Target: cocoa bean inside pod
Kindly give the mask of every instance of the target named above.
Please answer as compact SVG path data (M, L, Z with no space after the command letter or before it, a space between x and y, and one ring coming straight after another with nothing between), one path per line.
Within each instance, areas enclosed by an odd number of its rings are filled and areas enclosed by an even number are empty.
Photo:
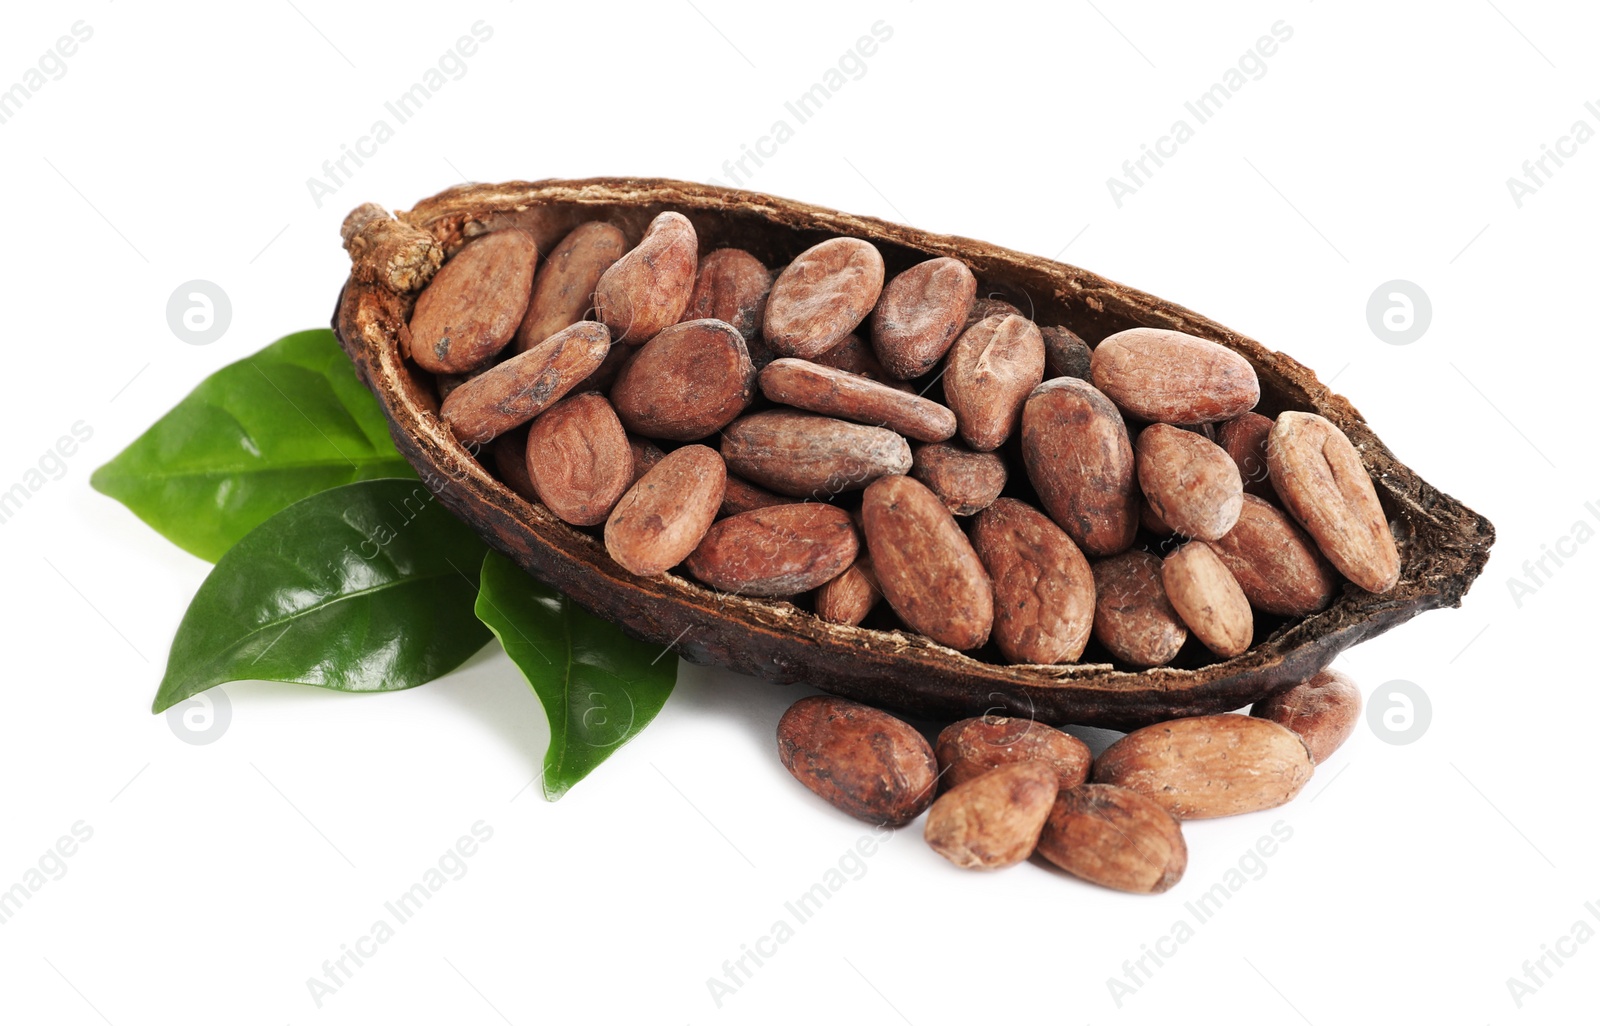
M868 556L861 552L851 567L842 574L823 584L817 589L814 601L817 616L828 623L855 626L863 621L882 596Z
M994 707L1066 722L1127 727L1178 714L1238 708L1314 673L1343 647L1435 606L1453 604L1481 570L1494 531L1486 521L1400 464L1349 405L1296 362L1185 309L1076 268L974 242L764 196L690 183L636 178L455 187L398 215L421 258L405 275L386 274L379 248L354 245L387 215L369 209L351 227L352 276L338 302L337 334L378 399L399 448L429 482L442 482L441 501L502 550L585 606L693 659L707 660L774 680L807 680L826 688L948 720ZM878 252L891 279L919 263L949 257L971 268L980 285L969 316L974 322L1003 311L1100 341L1133 329L1171 330L1220 343L1255 369L1264 414L1306 410L1326 417L1348 435L1390 518L1404 569L1396 586L1380 597L1332 579L1316 616L1299 623L1270 622L1247 656L1222 662L1184 661L1181 668L1139 672L1127 663L1050 668L1001 663L997 645L960 654L907 630L880 629L895 614L881 606L858 627L833 624L772 600L723 601L679 571L669 578L639 578L606 557L593 533L564 524L541 502L528 503L493 480L431 410L432 374L411 356L421 345L408 319L428 273L426 252L432 247L463 264L483 241L503 232L523 232L537 244L539 282L561 242L585 222L609 222L628 240L643 240L662 213L684 216L707 253L736 248L774 270L830 238L851 238ZM1106 556L1080 539L1050 484L1031 467L1005 484L1009 496L1039 503L1093 560ZM1232 572L1263 614L1270 602L1285 595L1271 556L1253 552ZM1213 543L1221 553L1246 533L1247 508L1233 531ZM1004 462L1027 458L1019 438L994 453ZM829 487L822 492L849 509L857 500L847 490ZM1088 445L1063 447L1067 459L1097 453ZM1304 531L1313 572L1322 557ZM752 365L764 344L759 335L748 343ZM858 320L843 327L847 332L870 330ZM683 278L692 297L695 274Z
M743 336L729 324L718 320L704 319L673 324L652 337L620 371L609 395L624 425L631 431L654 438L685 441L703 438L726 426L749 404L754 392L755 374Z
M655 216L639 244L605 269L595 286L594 299L597 319L608 326L619 343L641 344L681 318L693 291L697 267L698 238L692 223L682 213L668 211Z
M921 734L908 724L878 709L838 697L819 695L801 699L785 712L776 729L781 764L802 784L840 810L871 823L901 827L918 816L934 801L937 771L933 751Z
M993 451L1014 432L1029 394L1042 382L1045 361L1043 340L1036 325L1019 315L996 316L976 323L962 334L948 353L943 383L946 400L955 414L963 441L976 451Z
M871 317L873 349L882 365L896 378L910 379L932 371L962 331L976 295L977 281L969 268L957 259L943 257L921 262L895 276L882 291Z
M606 550L617 563L635 575L647 577L661 574L682 561L695 549L712 524L723 497L727 470L718 452L702 445L688 445L669 453L628 489L606 520L604 535Z
M568 523L587 527L604 522L622 495L634 483L633 457L625 431L609 403L600 394L591 392L565 398L540 415L533 423L528 436L526 454L527 475L540 500L557 516Z
M1317 550L1313 542L1287 515L1265 500L1248 494L1244 495L1239 518L1234 527L1222 537L1209 543L1233 576L1254 608L1276 615L1301 616L1322 610L1331 602L1339 587L1339 577Z
M1103 340L1092 353L1091 368L1092 383L1121 407L1142 420L1172 424L1195 424L1229 419L1253 408L1260 399L1260 385L1255 369L1239 354L1215 342L1177 331L1142 327L1119 332Z
M1187 630L1167 597L1162 579L1162 559L1148 552L1134 550L1095 562L1092 567L1096 590L1094 610L1093 635L1116 659L1140 667L1160 666L1172 661L1187 639Z
M885 474L902 474L911 468L910 444L893 431L807 413L771 410L740 416L722 432L721 450L729 469L740 476L783 495L822 501L844 492L860 490Z
M1134 454L1123 418L1108 398L1089 383L1073 378L1056 378L1037 387L1025 403L1021 423L1021 449L1028 476L1051 518L1090 556L1107 556L1130 547L1137 532L1139 493L1136 480Z
M932 401L856 374L803 360L784 358L769 363L759 374L760 390L771 400L805 410L888 428L905 436L927 442L938 442L950 438L957 430L957 418L951 410Z
M725 248L712 251L700 259L695 285L683 315L682 320L716 319L730 324L748 341L756 337L762 325L767 297L773 281L773 275L757 258L742 249Z
M857 534L848 514L839 508L819 503L791 503L742 513L716 522L684 563L687 570L698 579L715 588L737 594L771 597L792 596L819 586L846 571L857 556L859 545Z
M912 628L935 641L959 650L979 647L988 639L993 621L993 596L989 579L978 556L948 510L923 484L901 474L875 480L864 492L862 507L863 529L879 585L893 610Z
M998 498L1009 478L1005 460L997 453L977 453L953 443L935 443L913 446L911 476L925 484L956 516L969 516L986 508Z
M1226 566L1211 548L1200 542L1188 542L1163 559L1161 578L1168 600L1192 633L1214 653L1224 658L1240 655L1249 648L1253 635L1253 614L1246 596Z
M973 519L971 541L993 584L995 613L993 636L1003 656L1010 661L1047 664L1073 662L1082 654L1091 634L1096 597L1095 583L1088 562L1069 536L1043 514L1016 499L1000 498Z
M1049 377L1069 376L1085 380L1090 379L1091 350L1085 341L1074 332L1065 327L1041 325L1039 329L1045 346L1046 356L1046 372Z
M553 334L584 319L592 307L594 290L602 274L623 255L627 248L624 234L613 225L599 221L590 221L579 225L564 237L548 254L534 279L532 295L516 335L516 347L519 352L532 348Z
M822 354L841 342L869 313L878 299L884 280L884 262L875 245L860 239L840 237L821 242L797 256L778 276L770 291L764 317L763 338L779 355L811 359Z
M1140 432L1135 444L1138 480L1144 496L1158 519L1183 536L1214 541L1228 532L1238 520L1244 493L1238 469L1226 452L1199 434L1163 424L1151 424Z
M1277 501L1277 495L1271 483L1267 457L1268 438L1274 423L1273 419L1252 411L1244 413L1217 426L1217 444L1225 450L1238 468L1245 492L1270 501Z
M480 444L529 421L572 390L602 362L610 346L609 332L602 324L583 322L562 330L526 352L518 354L457 386L440 407L440 416L463 444Z
M435 373L455 374L473 371L491 360L512 338L527 308L538 255L535 243L527 233L514 229L487 234L463 246L439 271L418 297L409 325L411 355L422 368Z

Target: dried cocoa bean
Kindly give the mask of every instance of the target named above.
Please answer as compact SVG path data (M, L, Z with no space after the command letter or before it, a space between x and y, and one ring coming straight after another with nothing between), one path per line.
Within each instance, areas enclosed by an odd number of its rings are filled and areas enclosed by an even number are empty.
M698 241L694 227L683 214L666 211L653 219L640 243L608 267L595 285L594 300L597 319L608 326L618 342L636 345L645 342L681 318L692 293L696 277Z
M1245 491L1269 501L1277 501L1277 495L1271 483L1267 457L1267 441L1274 423L1273 419L1254 412L1246 412L1217 426L1217 442L1228 454L1238 467Z
M434 373L462 373L473 371L490 361L512 338L527 308L538 254L531 237L517 229L490 233L464 245L438 272L417 299L409 325L409 353L420 367Z
M1162 560L1150 553L1134 549L1091 564L1096 586L1093 635L1116 659L1139 667L1164 666L1178 653L1187 638L1187 630L1166 596L1161 574Z
M1243 500L1240 516L1233 529L1218 540L1209 543L1239 584L1253 607L1265 613L1288 616L1304 616L1327 607L1339 587L1339 578L1308 537L1289 517L1268 502L1248 493Z
M1091 363L1091 375L1094 385L1131 414L1144 420L1174 424L1196 424L1230 419L1255 407L1261 391L1255 370L1243 356L1215 342L1176 331L1153 328L1133 328L1109 336L1095 348Z
M576 226L550 251L534 280L530 302L516 334L516 350L522 353L555 333L584 319L592 307L595 288L602 274L623 255L627 248L624 234L607 222L591 221Z
M729 323L748 341L756 337L762 325L767 297L774 277L758 259L742 249L725 248L712 251L700 259L695 285L681 320L716 319Z
M950 438L956 431L956 417L952 411L932 401L852 373L804 360L784 358L774 361L760 372L759 384L763 394L773 401L810 411L853 421L886 427L900 434L923 441L936 442Z
M634 484L633 459L626 433L609 403L598 393L588 392L566 398L550 407L532 423L526 453L527 474L540 500L560 519L573 525L590 526L604 522L620 498Z
M820 586L815 593L815 613L821 619L830 623L852 626L860 624L882 596L872 569L870 558L863 551L844 573Z
M780 761L799 782L843 812L871 823L892 826L908 824L931 804L935 795L936 767L932 750L921 734L907 724L879 710L841 698L819 694L799 700L785 712L776 729Z
M1053 664L1077 661L1088 641L1094 619L1095 583L1087 561L1068 535L1046 516L1016 499L1000 498L974 518L971 541L992 582L994 594L993 638L1005 659L1015 663Z
M991 317L972 326L959 337L948 354L943 382L946 400L955 415L962 439L976 451L991 451L999 447L1015 430L1028 397L1044 378L1044 345L1038 329L1032 322L1017 315Z
M950 789L932 804L925 827L924 838L935 851L959 867L971 869L998 869L1014 865L1028 858L1038 843L1039 835L1055 801L1057 776L1054 767L1047 763L1028 761L1002 766Z
M878 582L887 601L909 626L932 640L958 650L980 647L988 638L993 620L993 597L989 581L979 558L946 507L923 484L901 474L875 480L865 491L861 513L864 532Z
M863 240L843 237L826 240L803 252L778 275L769 294L763 325L763 338L779 355L811 359L828 351L844 339L874 307L883 284L884 263L875 246Z
M440 416L463 444L481 444L536 417L576 387L602 362L611 343L606 326L592 322L581 322L559 332L528 351L517 355L477 375L453 391L441 407Z
M1046 373L1050 378L1067 376L1085 380L1090 379L1091 350L1085 341L1069 329L1058 326L1040 326L1039 329L1044 343L1046 355Z
M1153 894L1165 892L1180 880L1187 866L1187 850L1179 822L1160 805L1134 790L1103 784L1091 784L1060 792L1041 833L1037 853L1063 870L1086 881L1125 892Z
M1087 382L1072 378L1057 378L1039 385L1025 403L1022 419L1022 453L1028 476L1050 516L1091 558L1122 552L1131 545L1137 532L1139 492L1135 478L1135 458L1123 419L1111 400Z
M1036 721L1002 716L987 715L953 723L939 733L935 748L943 786L950 788L971 780L999 766L1033 760L1051 765L1056 771L1058 789L1080 787L1087 778L1093 760L1088 746L1076 737Z
M1359 720L1362 703L1360 690L1352 679L1338 670L1324 669L1306 681L1254 704L1251 709L1252 716L1273 721L1293 731L1305 744L1316 764L1321 765L1352 735Z
M807 413L774 410L741 416L724 430L720 447L731 471L780 494L822 501L845 491L860 490L884 474L903 474L911 467L910 445L893 431Z
M723 496L726 477L725 465L716 451L702 445L687 445L668 454L631 486L613 509L604 527L604 543L613 560L630 572L644 577L659 575L682 561L696 548L712 524Z
M1337 426L1317 414L1287 411L1279 415L1269 437L1267 460L1273 484L1288 511L1302 524L1334 567L1357 585L1372 593L1387 593L1399 581L1400 567L1398 549L1371 479L1351 442Z
M1202 542L1190 542L1167 556L1162 564L1162 582L1169 602L1192 633L1211 651L1225 659L1239 655L1249 649L1253 636L1253 614L1246 595L1215 551Z
M663 450L647 439L629 436L629 446L633 465L632 483L636 483L647 471L662 460L666 454Z
M953 258L941 257L919 263L896 276L885 286L872 312L871 329L874 352L888 372L901 380L917 377L932 371L950 348L963 327L975 297L977 282L967 265Z
M640 348L639 353L624 366L609 394L622 422L630 431L656 438L685 441L703 438L724 427L749 405L754 393L755 373L743 337L732 326L719 320L704 319L674 324L662 330Z
M859 545L855 528L845 510L820 503L793 503L745 512L716 522L684 563L694 577L714 588L742 595L769 597L788 597L814 588L842 574L856 558Z
M768 507L790 504L794 500L790 497L776 495L730 474L720 510L720 516L733 516Z
M1144 496L1157 516L1180 535L1214 541L1228 532L1236 523L1242 506L1243 489L1238 469L1226 452L1201 435L1165 424L1151 424L1140 432L1135 442L1138 479Z
M1101 754L1093 769L1093 781L1129 788L1149 797L1178 819L1210 818L1240 814L1279 806L1292 799L1312 776L1313 763L1308 749L1297 735L1276 723L1236 713L1182 718L1141 728L1118 740Z

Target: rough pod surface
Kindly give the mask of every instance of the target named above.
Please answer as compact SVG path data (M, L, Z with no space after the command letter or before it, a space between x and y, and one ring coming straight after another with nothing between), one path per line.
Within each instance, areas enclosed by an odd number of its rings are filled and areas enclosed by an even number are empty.
M470 185L451 188L403 212L400 220L431 237L447 256L485 232L515 227L530 233L544 254L583 221L608 220L636 244L655 215L675 209L693 221L702 253L729 246L746 249L769 267L779 267L820 240L839 235L869 240L881 251L889 277L931 257L954 256L969 265L983 288L1030 300L1037 323L1067 325L1091 343L1137 326L1167 328L1213 340L1249 360L1260 380L1262 415L1302 409L1327 417L1354 442L1400 543L1399 583L1381 597L1348 586L1328 607L1302 619L1281 621L1242 656L1200 666L1131 671L1096 662L1052 666L1006 665L904 633L828 623L784 601L730 598L675 574L638 579L610 560L601 542L513 493L457 443L435 414L430 376L402 357L400 339L416 293L392 291L382 276L357 267L341 293L333 322L342 344L379 400L398 446L445 505L529 572L638 637L675 648L682 657L781 682L805 681L830 692L917 715L950 720L994 711L1058 722L1129 728L1178 716L1234 710L1308 678L1344 649L1435 607L1456 605L1484 565L1495 534L1488 520L1427 483L1392 454L1352 406L1294 360L1187 309L1075 267L965 238L943 235L752 192L663 179L617 178Z

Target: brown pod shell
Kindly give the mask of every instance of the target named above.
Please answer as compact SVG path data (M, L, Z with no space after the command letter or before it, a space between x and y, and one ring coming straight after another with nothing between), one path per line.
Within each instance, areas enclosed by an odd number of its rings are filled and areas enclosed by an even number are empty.
M1044 343L1046 356L1046 373L1050 378L1066 376L1086 380L1090 379L1091 349L1083 339L1071 330L1060 326L1048 326L1040 325L1039 329Z
M924 484L957 516L970 516L988 507L998 498L1008 479L1005 460L998 454L974 452L955 443L933 443L913 447L911 475Z
M605 325L582 321L551 336L542 343L479 374L453 390L440 409L440 416L463 444L480 444L533 419L575 388L602 362L611 342Z
M729 474L723 501L719 511L721 516L733 516L759 509L793 503L792 497L780 496Z
M1101 341L1092 354L1091 369L1092 383L1121 407L1142 420L1175 424L1195 424L1226 420L1252 409L1260 399L1260 384L1255 370L1243 356L1217 343L1175 330L1139 327L1118 332Z
M613 509L604 526L604 544L613 560L631 573L644 577L655 576L679 564L696 548L713 523L725 489L726 469L718 452L702 445L687 445L668 454L630 487Z
M1333 566L1362 589L1379 595L1392 589L1400 578L1400 560L1397 546L1371 479L1352 443L1336 425L1317 414L1287 411L1279 415L1269 437L1267 460L1274 488L1289 512L1303 525Z
M1284 513L1264 499L1245 494L1239 520L1226 536L1209 543L1235 578L1254 608L1273 615L1302 616L1324 609L1338 592L1340 579L1307 534Z
M935 800L936 766L932 751L924 737L908 724L878 709L835 696L817 695L801 699L785 712L777 727L778 754L783 765L803 785L845 813L873 824L899 827L913 820Z
M1247 652L1253 639L1254 617L1247 597L1215 551L1202 542L1189 542L1167 556L1162 563L1162 580L1169 602L1192 633L1211 651L1225 659Z
M559 518L573 525L590 526L604 522L620 498L634 484L633 459L626 433L609 403L599 393L588 392L562 399L539 416L531 425L526 452L526 472L540 500Z
M1159 557L1141 550L1133 550L1095 562L1092 566L1096 587L1093 636L1118 660L1140 667L1163 666L1175 657L1187 638L1187 630L1166 595L1162 579L1162 562Z
M994 593L994 623L992 635L1003 656L1010 662L1048 664L1075 662L1089 641L1094 618L1095 584L1088 562L1069 536L1046 516L1019 500L1000 498L973 519L971 541L991 580Z
M911 466L910 446L902 437L892 431L808 413L770 410L739 417L722 432L721 449L731 472L781 494L822 501L843 492L862 489L882 475L905 473Z
M758 379L762 393L773 401L809 411L888 428L908 437L929 442L943 441L955 434L957 423L955 414L944 406L919 396L850 372L799 359L780 358L763 368Z
M976 269L986 294L1016 299L1036 323L1069 325L1092 342L1138 324L1169 328L1220 341L1249 360L1260 376L1263 410L1314 410L1337 424L1355 444L1393 520L1406 568L1395 590L1380 596L1347 586L1321 616L1277 626L1245 658L1140 672L1124 666L1037 667L973 658L909 633L866 626L889 614L882 608L858 628L796 614L783 602L729 601L677 575L643 579L618 568L591 533L563 524L540 504L521 501L480 466L430 411L432 377L407 358L407 319L417 293L359 258L333 304L335 330L361 381L370 387L399 450L438 492L440 501L495 547L587 609L687 658L730 668L751 680L799 682L944 721L996 709L1047 720L1123 728L1179 715L1235 709L1307 678L1351 644L1384 633L1431 609L1455 605L1480 576L1496 533L1490 521L1414 471L1376 435L1352 404L1282 351L1289 342L1265 345L1183 306L1081 268L988 243L738 189L659 178L633 177L456 185L412 205L401 218L448 253L483 231L526 230L546 253L579 223L603 217L637 239L651 219L666 209L685 213L709 244L744 247L775 268L818 240L843 234L876 244L897 269L934 256L954 256Z
M711 587L741 595L788 597L814 588L842 574L855 559L859 546L857 533L846 511L821 503L792 503L745 512L716 522L684 563L689 573Z
M1307 747L1293 731L1267 720L1236 713L1182 718L1138 729L1115 742L1095 760L1093 782L1123 786L1146 795L1179 819L1213 818L1257 811L1282 805L1297 795L1312 775L1313 763Z
M876 247L862 239L838 237L814 245L795 258L777 277L770 291L763 321L763 338L779 355L810 359L829 351L855 329L873 308L883 286L884 262Z
M1159 519L1180 535L1214 541L1230 531L1239 518L1244 493L1238 469L1226 452L1202 435L1165 424L1151 424L1142 430L1135 441L1137 476L1144 496Z
M1125 423L1111 400L1086 381L1063 377L1042 383L1027 400L1022 414L1022 452L1028 476L1048 514L1090 556L1106 556L1128 549L1137 533L1139 492L1135 477L1135 458Z
M882 366L897 379L916 378L933 370L961 333L975 298L977 282L970 269L960 261L946 256L920 262L897 275L884 287L870 318L873 349Z
M861 512L863 530L881 590L894 611L913 629L936 642L959 650L980 647L988 638L993 621L993 594L981 561L946 507L923 484L901 474L875 480L864 492Z
M631 431L654 438L687 441L703 438L724 427L749 405L754 393L755 371L742 335L730 325L718 320L704 319L673 324L652 337L620 371L609 395L624 425Z
M1084 784L1090 772L1092 757L1088 746L1081 740L1060 730L1032 720L1004 716L987 715L955 722L943 729L938 736L935 747L943 787L957 786L999 766L1025 761L1039 761L1055 767L1058 789L1068 789Z
M434 373L457 374L475 370L490 361L513 337L528 305L538 254L533 238L520 230L492 232L466 244L439 270L418 297L409 322L410 354L419 366Z
M1275 502L1278 497L1272 485L1267 460L1268 437L1274 424L1273 419L1252 411L1243 414L1217 425L1217 442L1237 465L1245 492Z
M1027 761L1001 766L946 791L930 808L923 835L930 847L957 866L969 869L1000 869L1025 861L1036 847L1042 827L1056 800L1057 776L1054 767L1044 762Z
M1257 702L1251 708L1251 716L1273 721L1293 731L1305 744L1316 764L1321 765L1352 735L1360 719L1362 700L1359 688L1349 676L1328 667L1302 683Z
M697 267L698 237L692 224L682 213L668 211L655 216L638 245L611 264L600 277L593 292L596 318L610 328L617 341L636 345L647 341L682 317L694 288Z
M602 274L624 254L627 248L625 237L620 229L603 221L589 221L575 227L549 253L534 279L531 299L516 334L516 351L525 351L557 332L584 319L592 308L594 291Z
M818 587L814 597L814 607L817 616L829 623L854 626L864 619L881 598L881 592L872 569L870 557L862 552L845 572Z
M1037 849L1038 855L1076 877L1102 886L1131 893L1157 894L1167 891L1181 879L1187 867L1187 848L1179 822L1155 801L1133 790L1104 784L1089 784L1059 793L1042 831Z
M716 319L731 324L748 342L756 337L762 325L767 297L773 281L773 275L757 258L742 249L724 248L710 252L700 259L695 286L681 320Z
M972 326L959 337L946 358L946 370L942 380L946 400L955 414L962 439L976 451L993 451L1015 431L1027 399L1044 378L1044 345L1038 329L1031 321L1017 315L991 317Z

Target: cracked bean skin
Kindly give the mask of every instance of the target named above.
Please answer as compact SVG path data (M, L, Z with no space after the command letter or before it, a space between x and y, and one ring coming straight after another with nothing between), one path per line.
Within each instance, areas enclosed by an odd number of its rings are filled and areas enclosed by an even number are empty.
M528 351L516 355L475 376L454 389L441 406L440 416L463 444L481 444L531 420L570 392L601 364L611 344L606 326L592 322L581 322L559 332Z

